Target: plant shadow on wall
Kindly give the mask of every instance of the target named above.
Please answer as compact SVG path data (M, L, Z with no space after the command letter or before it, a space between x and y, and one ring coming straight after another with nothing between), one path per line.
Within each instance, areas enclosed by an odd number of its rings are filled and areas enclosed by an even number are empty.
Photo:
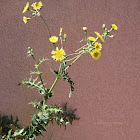
M10 118L6 116L0 116L0 139L5 140L30 140L34 139L38 136L42 136L42 131L47 131L46 127L49 123L50 122L56 121L59 126L63 126L66 128L67 124L71 124L72 125L73 120L78 120L80 119L76 117L75 113L76 109L69 112L67 110L67 105L66 103L64 108L55 105L53 106L47 105L47 101L53 96L53 89L58 81L61 77L64 81L67 81L70 85L70 89L69 98L71 97L72 93L74 90L74 83L69 76L67 71L82 55L86 53L91 55L91 56L94 60L98 60L101 56L102 44L106 39L108 37L113 38L114 36L109 34L112 30L117 30L117 26L114 24L112 24L111 29L108 30L105 25L104 23L102 27L104 31L102 35L97 32L95 32L96 37L90 36L88 36L87 27L83 27L83 32L85 33L85 37L79 42L85 42L85 45L81 46L80 48L76 50L72 53L67 55L64 49L66 41L67 36L64 32L63 34L63 30L61 27L60 30L59 37L55 36L52 36L47 24L43 17L41 15L40 10L43 5L41 1L40 2L36 2L31 5L31 8L29 8L29 3L28 1L22 13L24 13L28 11L32 13L32 14L31 18L23 16L23 20L25 24L31 19L36 17L40 17L43 21L50 37L49 39L55 49L56 50L52 50L51 55L52 53L52 58L60 64L58 70L51 70L55 77L56 77L50 88L47 88L43 79L42 78L42 73L39 68L42 63L46 61L49 61L49 59L44 58L40 60L36 60L35 56L31 47L28 47L28 57L30 57L34 60L35 66L36 71L31 71L30 73L31 77L29 78L24 79L23 81L18 84L21 85L26 85L31 88L34 89L34 88L38 90L39 94L43 95L44 97L42 101L38 102L35 101L33 102L28 103L32 105L36 108L36 113L32 115L31 123L29 127L24 128L20 127L17 123L18 119L14 122L12 114ZM61 43L61 48L57 48L57 42L59 38Z

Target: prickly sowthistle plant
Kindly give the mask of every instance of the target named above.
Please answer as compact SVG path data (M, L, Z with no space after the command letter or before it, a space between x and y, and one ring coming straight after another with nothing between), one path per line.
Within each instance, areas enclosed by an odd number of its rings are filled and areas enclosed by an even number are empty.
M66 54L64 49L67 35L64 33L63 35L63 30L61 27L59 36L61 44L60 43L61 47L60 50L57 46L58 37L56 36L52 36L49 29L47 24L43 17L41 15L40 10L43 5L41 1L40 2L36 2L31 5L32 8L33 9L29 8L29 1L24 8L23 12L24 14L27 10L28 11L32 12L32 16L31 18L23 16L23 20L26 25L27 21L37 16L41 18L45 24L45 25L50 37L49 39L52 43L54 47L55 49L57 49L52 51L52 58L60 63L60 65L57 71L51 69L52 73L57 77L50 88L46 87L43 79L42 78L42 73L39 68L40 65L44 62L49 60L50 59L42 58L44 59L38 61L36 60L33 51L32 47L28 47L28 57L32 57L35 63L35 67L36 71L31 71L30 73L31 77L26 79L19 83L19 85L23 84L26 85L31 88L36 88L41 95L44 95L44 99L42 101L38 102L34 102L28 103L34 105L32 106L36 108L36 113L32 115L31 125L25 128L20 128L17 124L17 119L14 123L12 115L10 120L7 116L0 117L0 138L3 140L31 140L35 138L38 136L42 135L42 131L46 131L46 127L50 121L51 122L56 121L59 126L65 126L65 129L68 123L72 124L72 120L78 119L75 114L76 109L71 111L69 114L67 111L67 105L66 103L64 109L58 106L50 106L46 104L48 99L52 97L53 95L52 91L56 84L59 79L61 78L68 82L70 85L70 89L69 98L71 97L72 93L74 90L74 83L69 76L67 71L82 55L86 53L91 55L93 59L97 60L101 57L102 44L98 42L100 41L103 43L106 39L108 37L113 38L114 36L109 34L113 30L117 30L117 26L114 24L112 24L111 29L108 30L104 23L102 27L104 31L105 32L101 35L97 32L95 32L96 36L97 37L89 36L88 37L87 28L88 27L83 27L83 30L86 35L86 37L79 42L85 42L85 45L84 45L72 53L67 55ZM10 128L10 124L11 125L15 126L15 129ZM38 76L34 79L32 75L36 75Z

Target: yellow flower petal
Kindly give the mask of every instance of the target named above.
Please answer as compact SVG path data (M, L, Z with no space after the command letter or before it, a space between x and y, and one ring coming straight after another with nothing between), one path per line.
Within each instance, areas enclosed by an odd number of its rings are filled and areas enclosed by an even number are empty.
M23 16L23 20L26 25L27 22L27 17Z
M94 33L99 37L102 42L104 42L104 40L101 35L97 32Z
M51 54L55 54L55 51L52 51Z
M98 42L95 42L94 46L96 50L99 50L99 52L102 48L102 44Z
M29 2L27 2L26 7L25 5L24 9L22 13L25 13L29 8Z
M89 35L88 40L93 42L94 40L95 42L95 38L91 36L90 37Z
M61 61L66 58L63 56L67 54L65 52L62 47L59 51L58 47L56 47L56 51L52 51L51 54L53 54L52 58L56 61Z
M95 49L93 51L92 49L91 55L93 59L98 60L100 58L101 54L101 52L99 50Z
M49 38L50 42L55 43L58 41L58 37L56 36L52 36Z
M40 2L36 2L31 5L32 6L34 10L40 10L43 5L41 1Z
M119 28L114 24L112 24L112 29L117 30Z
M59 50L57 46L56 49L57 52Z

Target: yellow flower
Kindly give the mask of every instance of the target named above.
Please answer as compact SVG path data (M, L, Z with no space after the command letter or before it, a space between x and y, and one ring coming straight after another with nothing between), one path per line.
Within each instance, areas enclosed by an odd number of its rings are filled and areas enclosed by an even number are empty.
M36 10L39 9L40 11L40 9L43 5L41 1L40 2L36 2L31 5L35 11Z
M55 43L58 41L58 37L56 36L52 36L49 38L50 42Z
M102 42L104 42L104 40L101 35L97 32L94 33L99 37Z
M26 25L27 22L27 17L23 16L23 20Z
M83 31L87 31L87 27L83 27Z
M58 47L56 47L56 51L52 51L51 54L53 54L52 58L56 61L61 61L66 58L63 56L66 55L65 51L61 48L59 51Z
M102 44L98 42L95 42L94 47L95 45L95 49L100 51L102 48Z
M91 36L89 36L88 39L90 41L95 41L95 38Z
M119 28L114 24L112 24L112 29L117 30Z
M25 13L29 8L29 2L27 2L26 7L25 5L24 9L22 13Z
M66 36L68 35L64 33L64 38L68 37Z
M93 50L92 50L91 54L92 58L94 58L96 60L100 58L101 54L101 52L99 50L95 49Z

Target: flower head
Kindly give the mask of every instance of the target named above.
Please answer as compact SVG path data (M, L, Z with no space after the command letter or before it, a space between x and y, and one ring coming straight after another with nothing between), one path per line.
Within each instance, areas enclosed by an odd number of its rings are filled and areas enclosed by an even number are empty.
M40 2L36 2L31 5L32 6L34 10L39 10L37 9L41 10L40 9L43 5L41 1Z
M117 30L119 28L114 24L112 24L112 29Z
M102 48L102 44L98 42L95 42L94 46L96 50L99 50L99 52Z
M89 36L88 39L90 41L95 41L95 38L91 36Z
M93 49L91 53L92 58L96 60L100 58L101 54L101 52L97 49Z
M64 33L64 38L68 37L66 36L68 35Z
M56 36L52 36L49 38L50 42L55 43L58 41L58 37Z
M25 13L29 8L29 2L27 2L26 7L25 5L24 9L22 13Z
M26 25L27 22L27 17L23 16L23 20Z
M52 51L51 54L53 54L52 58L56 61L61 61L65 58L64 55L66 54L64 50L63 49L62 47L59 51L58 47L56 47L56 51Z
M83 31L87 31L87 27L83 27Z
M94 33L99 37L102 42L104 42L104 40L101 35L97 32Z
M23 20L25 24L26 24L28 20L30 20L29 16L28 18L24 16L23 15Z

